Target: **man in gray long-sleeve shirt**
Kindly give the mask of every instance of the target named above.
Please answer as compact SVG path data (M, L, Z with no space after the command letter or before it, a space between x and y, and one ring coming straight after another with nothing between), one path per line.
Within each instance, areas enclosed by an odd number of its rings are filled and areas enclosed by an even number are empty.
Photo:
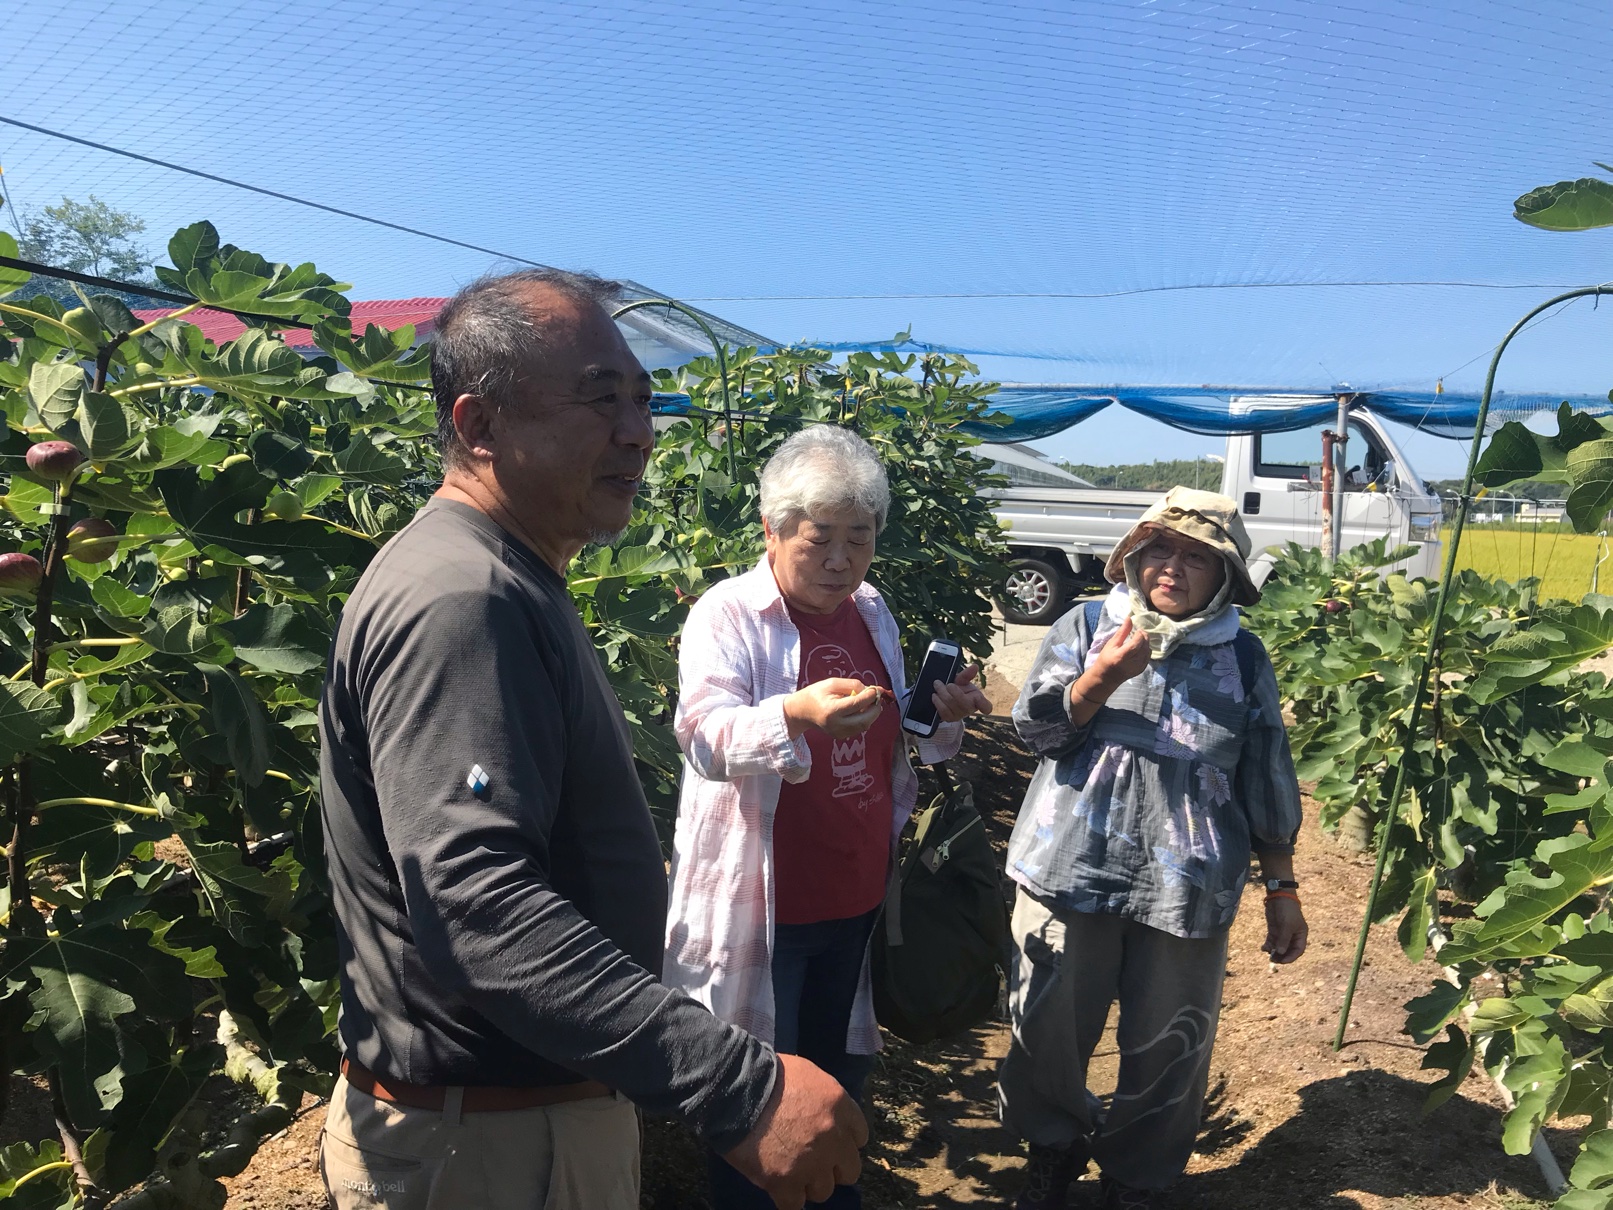
M810 1064L772 1050L659 982L666 889L664 866L634 767L629 730L566 590L564 568L586 542L606 540L626 525L654 435L648 419L649 379L602 307L612 284L576 275L536 270L471 285L441 313L432 364L446 472L442 490L377 556L349 600L335 639L322 709L324 825L341 948L343 1077L334 1094L321 1155L326 1185L337 1207L494 1206L526 1210L637 1207L638 1130L634 1105L679 1114L786 1207L852 1180L867 1127L835 1082Z

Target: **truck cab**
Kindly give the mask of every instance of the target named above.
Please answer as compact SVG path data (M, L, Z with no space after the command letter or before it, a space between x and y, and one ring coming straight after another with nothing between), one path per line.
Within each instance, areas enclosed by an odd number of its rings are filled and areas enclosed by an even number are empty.
M1251 571L1257 584L1264 581L1282 548L1291 541L1310 548L1321 544L1323 500L1321 473L1323 431L1337 429L1336 421L1299 430L1238 435L1229 439L1222 491L1238 503L1252 542ZM1396 568L1413 577L1439 577L1441 501L1431 494L1384 424L1368 411L1351 409L1342 464L1344 475L1339 549L1346 550L1387 536L1391 545L1415 544L1418 553Z
M977 450L1009 484L993 491L998 519L1004 523L1014 563L999 598L1005 615L1012 622L1049 623L1061 615L1073 594L1106 588L1102 567L1116 544L1161 493L1099 488L1057 466L1034 450L1022 445L986 445ZM1228 439L1219 490L1239 504L1252 542L1251 571L1257 584L1263 582L1287 542L1316 548L1323 538L1322 432L1337 427L1337 421L1291 432L1235 434ZM1441 504L1428 490L1384 424L1363 407L1349 411L1348 436L1342 451L1341 550L1385 537L1391 546L1412 545L1416 552L1397 568L1412 576L1433 578L1439 575ZM1284 405L1280 399L1247 400L1246 411Z

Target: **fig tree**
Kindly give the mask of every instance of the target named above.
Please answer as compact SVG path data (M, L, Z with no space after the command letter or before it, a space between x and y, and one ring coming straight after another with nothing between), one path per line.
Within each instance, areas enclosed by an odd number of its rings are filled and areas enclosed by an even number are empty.
M51 482L64 482L72 478L78 469L86 460L84 454L70 442L59 440L38 442L29 448L24 458L29 469L41 478Z
M89 517L76 522L68 531L66 557L84 563L99 563L110 559L118 551L118 532L114 526L103 518Z
M0 595L13 596L31 595L38 589L43 577L43 568L35 556L22 552L8 552L0 555Z

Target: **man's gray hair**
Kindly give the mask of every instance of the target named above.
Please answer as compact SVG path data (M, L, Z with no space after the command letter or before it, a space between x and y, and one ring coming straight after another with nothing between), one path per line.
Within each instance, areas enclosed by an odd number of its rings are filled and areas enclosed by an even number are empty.
M805 429L787 439L766 463L760 475L760 505L762 517L776 533L795 518L816 517L829 510L848 509L873 517L876 532L883 530L889 509L890 493L886 471L870 444L848 429L822 423Z
M462 465L466 454L453 424L453 405L464 394L478 395L500 409L515 403L522 383L548 352L550 336L532 314L531 297L534 290L548 290L579 302L590 302L607 307L620 296L621 284L591 274L536 267L511 273L485 276L462 288L439 312L432 342L431 377L436 406L437 440L446 466Z

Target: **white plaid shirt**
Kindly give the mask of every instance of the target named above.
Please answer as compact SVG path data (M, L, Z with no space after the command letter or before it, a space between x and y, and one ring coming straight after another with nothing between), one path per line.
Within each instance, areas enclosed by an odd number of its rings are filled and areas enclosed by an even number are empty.
M799 687L800 638L765 557L754 570L715 585L692 608L681 638L679 704L674 725L685 760L672 866L664 982L703 1003L718 1017L772 1043L776 1018L770 967L775 922L773 824L783 779L797 784L811 776L811 755L805 737L790 739L782 702ZM904 699L906 685L897 623L878 592L865 582L853 592L853 602L875 641L898 700ZM866 958L847 1036L847 1053L872 1055L881 1047ZM892 852L917 799L918 786L905 741L892 762ZM928 764L954 756L962 742L963 723L943 724L931 739L917 742L920 758Z

